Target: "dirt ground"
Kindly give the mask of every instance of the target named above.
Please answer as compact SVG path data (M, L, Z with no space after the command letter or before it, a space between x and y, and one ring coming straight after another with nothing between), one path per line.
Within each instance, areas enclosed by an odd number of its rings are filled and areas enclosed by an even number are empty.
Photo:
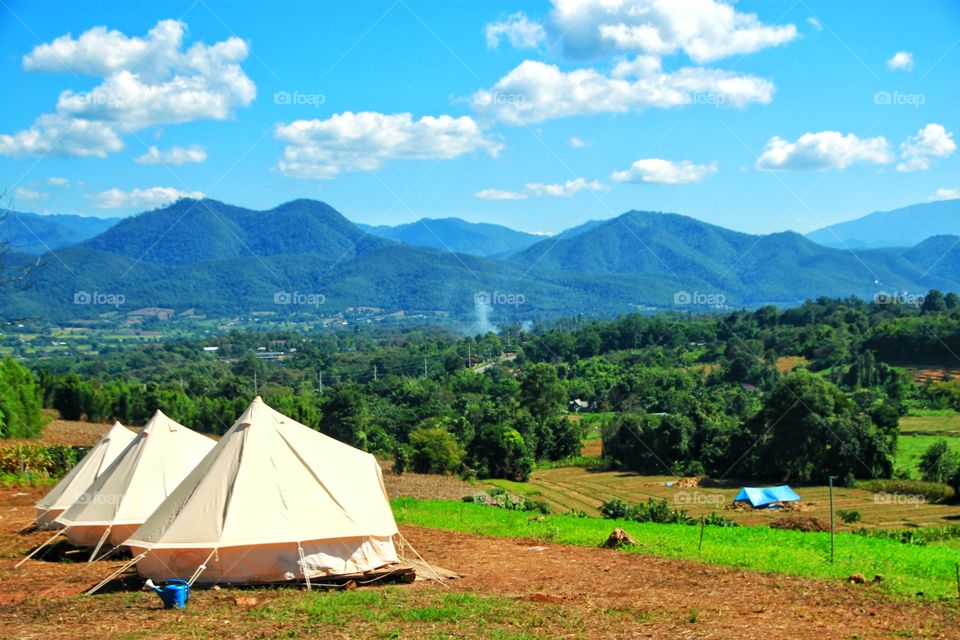
M515 600L545 612L536 631L551 637L551 619L576 619L576 636L588 638L733 638L740 640L775 638L960 638L960 618L954 605L893 599L866 585L849 585L764 574L702 564L641 556L609 550L513 540L494 539L404 526L403 534L430 562L463 574L463 578L441 585L426 581L398 588L425 594L463 591ZM20 570L12 567L27 550L47 538L47 533L18 534L32 520L32 503L43 491L39 489L0 490L0 627L4 638L56 638L176 637L185 614L161 610L154 595L133 590L89 598L77 596L122 564L119 560L94 563L29 561ZM211 637L262 637L274 635L249 607L239 606L242 591L196 591L187 618L199 635ZM254 609L289 598L290 590L257 591ZM426 631L409 625L401 637L418 637ZM344 637L362 635L345 627ZM567 621L555 631L570 629Z

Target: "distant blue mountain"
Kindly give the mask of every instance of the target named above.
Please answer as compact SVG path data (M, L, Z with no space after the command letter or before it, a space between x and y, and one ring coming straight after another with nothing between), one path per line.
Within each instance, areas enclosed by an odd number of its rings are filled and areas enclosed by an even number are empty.
M521 250L541 240L542 236L517 231L504 226L486 223L473 223L457 218L430 219L425 218L418 221L394 226L374 226L358 224L359 228L373 235L417 246L430 248L438 250L494 258L501 257Z
M960 199L954 199L913 205L889 211L877 212L849 221L828 226L807 234L807 238L824 246L843 248L911 247L930 237L941 235L960 235Z
M0 243L5 244L11 251L35 255L78 244L103 232L119 222L119 219L112 219L65 214L40 214L7 210L0 212Z

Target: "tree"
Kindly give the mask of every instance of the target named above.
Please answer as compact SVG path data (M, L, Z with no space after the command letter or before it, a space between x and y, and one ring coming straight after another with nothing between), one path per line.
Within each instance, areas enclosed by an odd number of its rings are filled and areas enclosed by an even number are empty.
M46 421L42 412L42 391L30 371L25 367L8 356L0 362L0 438L32 438L40 435Z
M755 470L756 474L801 483L824 482L830 474L841 477L888 477L892 472L892 456L896 436L877 427L869 416L859 411L853 401L832 383L806 371L799 371L783 377L782 384L770 394L757 418L760 433L768 433L760 460L761 467Z
M931 289L926 295L921 306L921 310L925 313L936 313L944 311L948 308L944 294L939 289Z
M409 443L412 450L412 460L414 470L420 473L430 473L445 474L455 471L460 468L464 452L454 435L439 426L432 428L420 428L410 432Z
M366 432L369 424L369 418L366 400L359 387L352 384L337 386L334 391L328 395L323 407L323 414L320 420L320 431L334 438L351 445L366 450L367 436Z
M565 410L566 393L557 376L557 368L544 362L531 366L521 382L520 391L521 402L539 424L543 424L551 417Z
M945 439L938 439L922 454L919 464L919 468L923 479L930 482L946 483L950 481L957 472L960 465L957 454L951 451Z
M510 426L502 424L488 424L481 427L471 446L470 457L480 477L494 477L505 478L517 481L527 481L533 466L533 458L522 435Z
M644 473L655 474L671 473L674 468L684 469L692 458L691 445L695 429L693 422L684 416L676 415L627 415L615 416L606 428L603 439L604 453L627 468Z

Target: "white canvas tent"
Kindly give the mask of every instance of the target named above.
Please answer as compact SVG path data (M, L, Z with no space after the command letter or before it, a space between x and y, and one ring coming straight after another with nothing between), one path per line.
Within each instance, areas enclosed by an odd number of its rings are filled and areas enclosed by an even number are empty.
M117 458L56 521L65 526L64 533L70 543L77 546L99 546L105 542L118 545L140 526L215 445L214 441L177 423L158 410L151 419Z
M211 452L127 542L142 576L157 580L194 578L201 582L258 583L299 580L371 571L399 561L392 537L398 532L383 482L381 469L373 456L324 435L273 410L257 397Z
M59 483L36 504L36 527L42 529L54 529L62 526L54 521L81 496L84 492L109 466L134 439L137 434L116 422L72 469L63 477Z

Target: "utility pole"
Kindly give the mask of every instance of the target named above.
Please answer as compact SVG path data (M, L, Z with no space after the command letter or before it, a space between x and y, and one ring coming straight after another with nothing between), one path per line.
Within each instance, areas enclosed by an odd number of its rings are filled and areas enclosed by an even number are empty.
M427 359L425 355L424 360L424 377L427 377L428 373L427 366Z
M257 373L255 369L254 374L254 388L255 396L259 395L258 392L258 382Z
M378 369L377 364L374 364L374 381L376 382L378 378Z
M319 370L319 392L321 396L323 393L323 385L322 370Z
M471 345L468 344L468 368L472 367L472 349Z
M830 515L830 529L831 551L830 561L833 563L835 554L835 527L834 523L835 519L833 489L833 483L837 476L830 475L829 478L829 493Z

